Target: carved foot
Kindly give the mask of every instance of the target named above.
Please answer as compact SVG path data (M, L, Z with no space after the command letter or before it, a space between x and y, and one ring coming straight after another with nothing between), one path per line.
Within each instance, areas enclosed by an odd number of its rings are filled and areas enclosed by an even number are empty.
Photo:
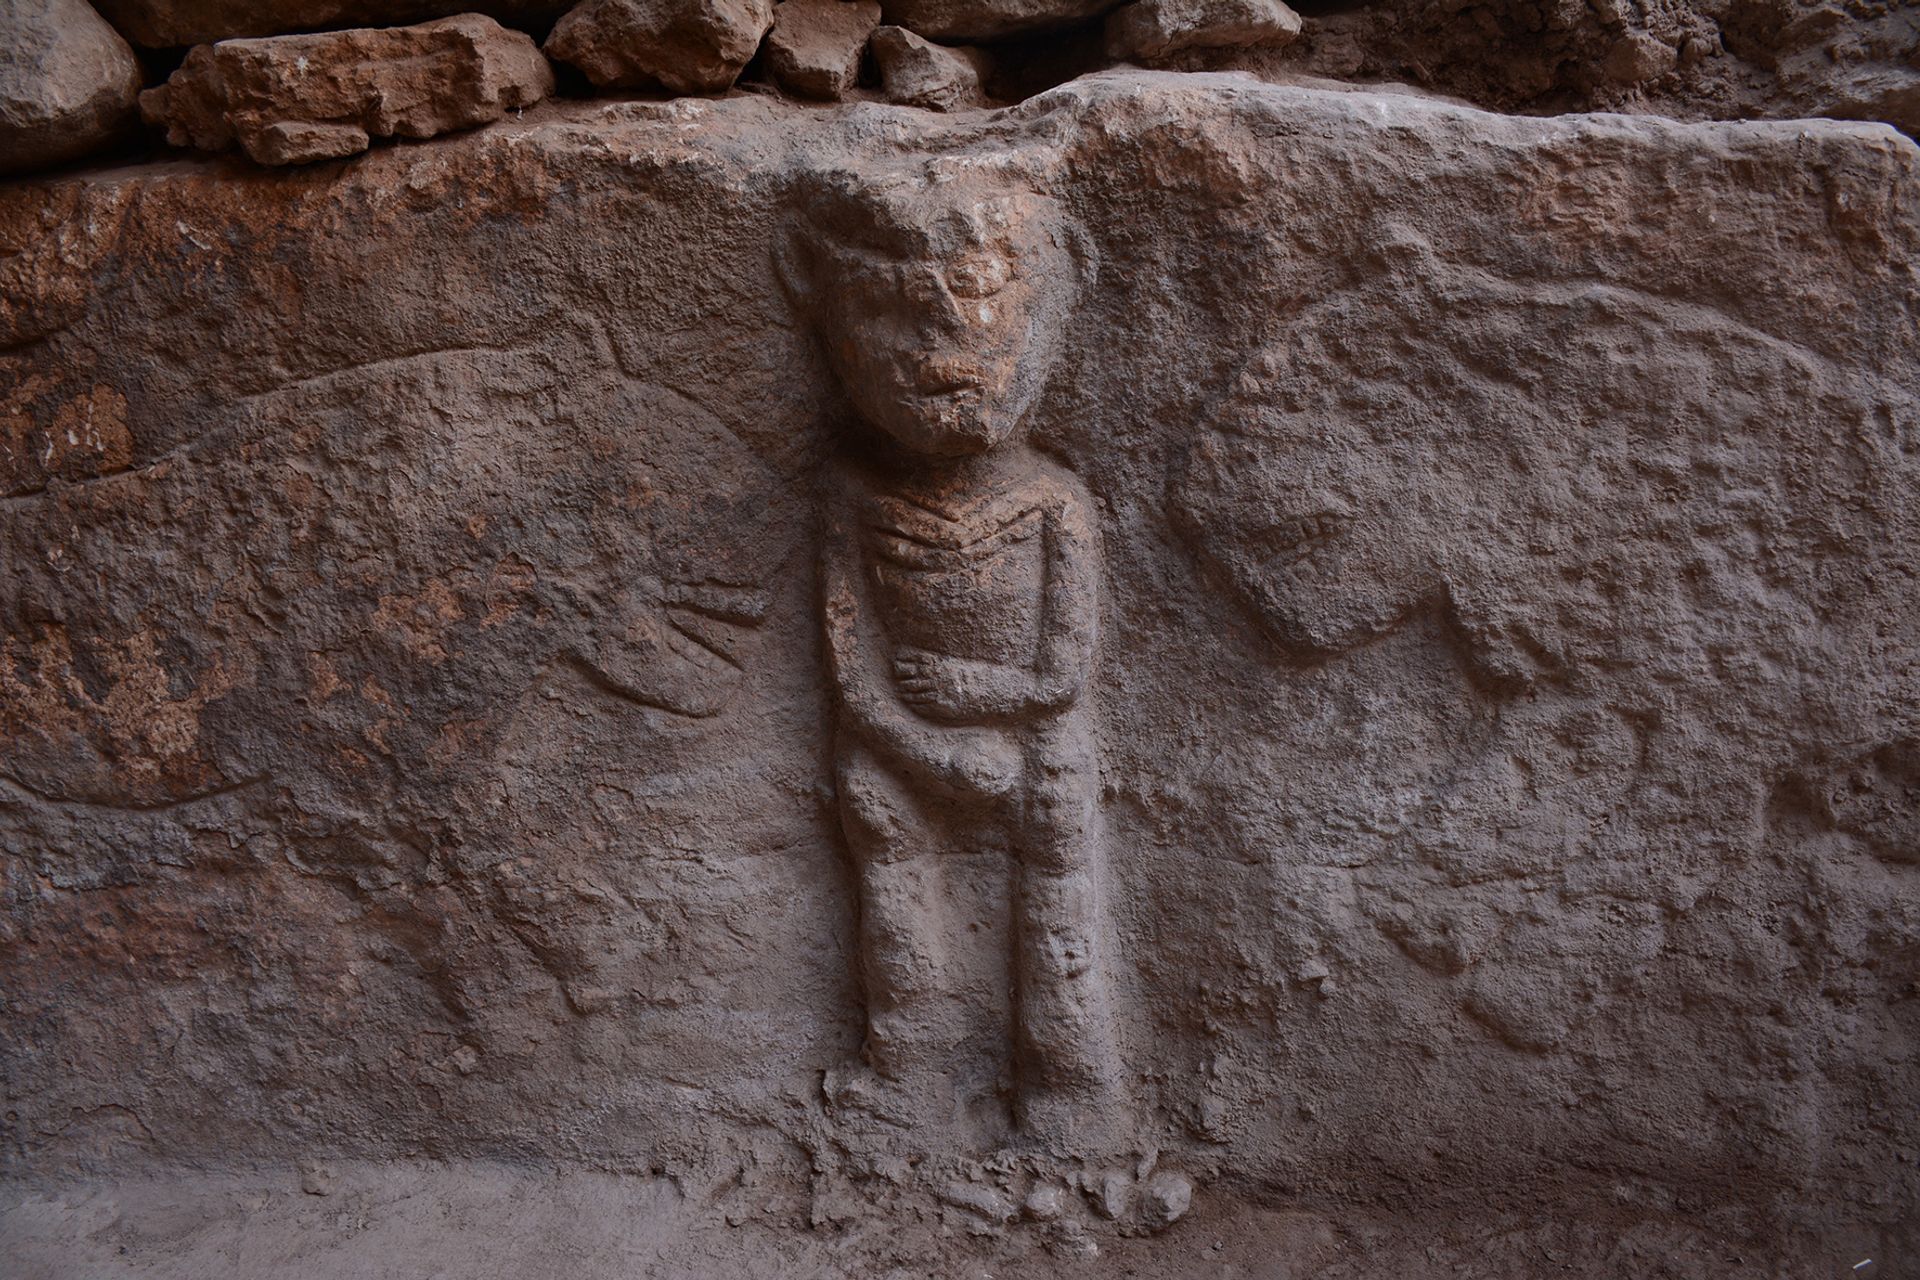
M1136 1140L1127 1109L1114 1091L1033 1086L1021 1089L1016 1101L1016 1121L1024 1143L1063 1157L1095 1159L1127 1152Z
M946 1125L954 1120L954 1105L949 1081L928 1071L897 1079L883 1075L861 1062L830 1069L822 1081L823 1098L830 1116L837 1122L857 1127L870 1127L876 1124L906 1130L918 1130Z

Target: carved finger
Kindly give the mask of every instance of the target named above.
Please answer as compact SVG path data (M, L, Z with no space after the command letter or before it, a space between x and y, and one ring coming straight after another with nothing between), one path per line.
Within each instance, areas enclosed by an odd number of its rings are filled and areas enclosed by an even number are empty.
M673 652L694 665L708 671L718 671L727 669L728 665L723 658L682 634L677 629L669 627L665 636L668 646Z
M720 621L743 625L755 625L765 618L770 602L769 592L758 588L706 582L669 582L662 587L662 597L667 603L684 607Z

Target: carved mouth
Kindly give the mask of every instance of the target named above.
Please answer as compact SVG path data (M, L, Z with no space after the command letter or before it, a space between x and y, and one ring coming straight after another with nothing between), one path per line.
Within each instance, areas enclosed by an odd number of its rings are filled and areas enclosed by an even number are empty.
M1266 551L1266 561L1270 566L1281 567L1293 565L1307 559L1328 545L1341 534L1349 523L1349 517L1331 511L1322 511L1277 522L1261 533L1258 540Z
M920 399L924 401L935 402L956 400L983 395L983 388L976 384L957 384L949 387L921 392Z
M921 367L917 379L917 390L926 398L939 398L984 391L985 376L978 367L968 362L932 361Z
M943 386L922 389L918 398L925 402L936 403L983 397L984 389L979 383L965 382L956 382Z

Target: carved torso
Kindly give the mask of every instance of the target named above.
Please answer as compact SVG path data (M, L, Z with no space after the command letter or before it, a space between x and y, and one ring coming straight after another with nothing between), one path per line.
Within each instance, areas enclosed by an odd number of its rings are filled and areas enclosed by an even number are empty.
M858 516L864 561L883 625L894 643L956 657L1030 668L1036 660L1044 615L1046 486L1037 480L1004 491L934 496L918 492L870 491Z

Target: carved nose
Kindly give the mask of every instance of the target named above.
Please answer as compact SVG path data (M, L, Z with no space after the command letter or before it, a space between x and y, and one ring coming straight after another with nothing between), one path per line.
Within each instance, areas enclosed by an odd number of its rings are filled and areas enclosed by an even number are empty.
M965 299L985 299L1000 291L1008 282L1011 276L1011 267L1005 260L995 256L985 255L963 261L955 265L947 275L948 288L955 297Z

